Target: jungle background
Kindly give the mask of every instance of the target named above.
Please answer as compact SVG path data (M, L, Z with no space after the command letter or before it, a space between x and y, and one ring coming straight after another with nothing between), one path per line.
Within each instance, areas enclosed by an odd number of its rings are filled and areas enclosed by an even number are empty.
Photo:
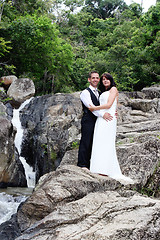
M112 74L120 91L136 91L140 90L144 87L159 83L160 79L160 0L157 0L156 5L149 8L147 12L144 12L140 4L134 3L128 6L123 0L85 0L47 0L0 0L0 77L13 74L19 78L24 77L29 77L34 81L37 95L60 92L70 92L79 91L85 88L87 84L88 73L92 70L97 70L100 75L104 72L108 72Z

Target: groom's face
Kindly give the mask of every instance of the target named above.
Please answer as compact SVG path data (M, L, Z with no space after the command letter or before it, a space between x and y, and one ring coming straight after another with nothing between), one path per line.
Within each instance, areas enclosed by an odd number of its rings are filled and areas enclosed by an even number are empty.
M91 83L89 84L95 88L97 88L97 86L100 80L99 75L98 73L92 73L91 76L91 78L88 78L88 82Z

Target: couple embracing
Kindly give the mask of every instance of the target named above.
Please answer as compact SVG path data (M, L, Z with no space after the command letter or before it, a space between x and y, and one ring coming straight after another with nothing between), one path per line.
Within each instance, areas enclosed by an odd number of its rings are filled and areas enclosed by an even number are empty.
M84 168L89 169L93 173L102 174L100 175L108 176L117 180L124 180L130 183L134 182L129 178L124 176L122 173L117 159L115 143L116 138L117 116L118 91L116 85L112 76L108 73L103 73L100 79L98 72L93 71L89 74L88 81L91 85L80 94L80 98L82 103L83 111L83 116L81 122L81 138L78 155L78 166ZM99 83L99 91L97 87Z

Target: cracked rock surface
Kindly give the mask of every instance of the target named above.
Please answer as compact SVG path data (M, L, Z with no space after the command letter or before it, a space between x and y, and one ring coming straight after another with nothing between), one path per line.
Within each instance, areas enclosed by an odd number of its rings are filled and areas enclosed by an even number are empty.
M160 236L160 200L146 197L141 195L134 190L134 184L132 185L116 181L110 178L91 173L78 167L71 165L66 165L60 167L56 172L47 174L40 179L39 183L34 193L18 211L18 222L23 233L17 240L33 240L60 240L64 239L71 240L98 240L115 239L113 240L124 239L158 239Z

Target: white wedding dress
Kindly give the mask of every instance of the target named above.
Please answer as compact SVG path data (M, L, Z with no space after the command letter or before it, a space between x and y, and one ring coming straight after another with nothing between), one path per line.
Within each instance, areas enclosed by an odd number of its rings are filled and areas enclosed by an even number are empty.
M113 117L113 120L109 121L104 120L102 117L98 117L95 125L93 141L91 159L90 166L90 170L92 173L96 173L104 175L108 175L108 176L117 180L123 180L133 184L133 180L123 175L120 168L117 158L115 143L116 138L116 134L117 120L115 114L115 113L117 106L117 100L116 98L110 109L104 109L99 111L105 112L109 112ZM107 103L110 92L111 91L106 91L101 94L99 99L100 101L100 105L106 104Z

